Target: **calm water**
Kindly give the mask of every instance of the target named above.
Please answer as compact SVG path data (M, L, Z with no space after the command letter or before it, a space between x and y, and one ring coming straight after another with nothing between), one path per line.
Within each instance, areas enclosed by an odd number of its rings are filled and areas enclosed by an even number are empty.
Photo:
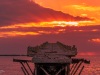
M18 63L14 62L13 63L13 58L17 58L26 59L30 59L32 58L20 57L0 57L0 75L24 75L20 67L22 66ZM91 64L89 65L85 65L85 67L81 75L100 75L100 56L80 56L80 58L85 58L90 60L91 62ZM33 67L32 70L34 68L33 64L29 64Z

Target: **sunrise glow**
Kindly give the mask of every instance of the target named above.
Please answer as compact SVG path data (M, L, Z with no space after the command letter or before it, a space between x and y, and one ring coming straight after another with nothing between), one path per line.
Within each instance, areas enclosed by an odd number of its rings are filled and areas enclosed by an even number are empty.
M0 29L5 29L18 28L24 28L37 27L55 27L59 26L60 27L73 26L78 26L78 22L73 22L59 21L53 21L51 22L46 22L34 23L30 23L22 24L18 24L7 26L0 27Z
M90 26L91 25L92 26L94 22L90 21L67 21L69 22L65 21L53 21L49 22L45 22L35 23L31 23L17 24L6 26L4 26L0 27L0 29L6 29L19 28L26 28L39 27L58 27L56 26L60 27L73 26Z
M77 15L84 17L89 17L95 19L95 23L93 24L99 25L100 23L100 14L99 16L100 10L100 2L97 0L95 2L91 2L91 0L86 1L84 0L85 1L81 0L74 1L76 0L69 1L71 0L63 0L65 1L60 0L62 1L58 0L60 1L55 0L58 5L55 5L53 2L55 1L47 0L49 1L36 0L36 2L40 4L42 6L54 9L59 11L60 10L65 13L69 13L75 16L79 16ZM46 3L49 2L49 4Z
M62 21L51 21L53 22L48 22L48 24L50 24L54 26L59 26L63 27L70 26L78 26L78 22L74 22L68 21L70 22Z
M100 1L98 0L93 1L89 0L0 0L0 11L1 9L0 16L0 48L1 52L0 53L9 51L10 52L9 50L15 50L15 49L11 48L11 46L10 44L16 43L17 42L22 44L20 45L18 44L12 45L17 47L15 48L21 48L25 46L22 45L28 45L34 43L34 45L41 42L48 41L52 42L57 41L63 42L66 44L75 44L79 49L81 53L81 55L94 55L94 53L99 53L100 51L100 45L99 47L100 41L100 34L99 36L100 30ZM8 40L11 43L9 44L8 45ZM32 42L35 41L36 43ZM87 53L87 54L85 53L86 51ZM26 42L21 42L24 41ZM16 53L17 51L17 49L16 50ZM20 53L20 50L19 51Z
M64 33L65 32L67 27L74 27L89 26L93 26L89 23L92 23L92 21L53 21L49 22L44 22L34 23L36 22L29 23L17 24L5 26L0 27L1 30L5 30L10 29L10 31L0 32L0 37L10 37L21 36L36 35L51 34L55 34ZM86 30L79 29L77 30L71 30L69 31L68 29L68 32L82 32L91 31L95 32L99 30L98 29ZM31 29L38 28L49 28L47 27L56 29L56 27L61 27L59 29L55 30L49 30L51 31L43 30L38 30L36 31L35 29L35 31ZM25 29L29 28L27 31L27 32L23 30L27 30ZM91 41L96 41L98 40L94 40L94 39ZM19 31L22 30L24 31Z

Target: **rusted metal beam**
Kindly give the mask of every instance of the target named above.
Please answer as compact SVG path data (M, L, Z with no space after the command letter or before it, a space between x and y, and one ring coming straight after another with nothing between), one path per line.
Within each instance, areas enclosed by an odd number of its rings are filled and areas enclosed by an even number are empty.
M35 64L35 67L34 74L37 75L37 64Z
M24 62L20 62L23 67L25 70L27 74L28 75L30 75L23 63Z
M21 67L22 71L23 71L24 75L27 75L23 67Z
M78 59L80 58L72 58L72 62L73 64L76 63L83 61L85 64L90 64L90 60L87 60L82 58Z
M70 75L70 64L67 64L67 75Z
M59 75L60 72L66 68L64 67L60 69L55 75Z
M75 65L76 64L72 64L71 68L69 69L72 70Z
M51 75L42 67L40 67L46 75Z
M73 74L74 75L75 75L79 68L83 62L81 61Z
M78 64L77 62L73 68L72 70L71 68L70 75L72 75L76 68Z
M13 62L33 62L30 60L25 60L17 59L13 59Z
M84 66L83 66L80 71L78 75L82 75L81 74L84 68Z
M34 74L31 69L28 63L26 62L27 65L32 74Z

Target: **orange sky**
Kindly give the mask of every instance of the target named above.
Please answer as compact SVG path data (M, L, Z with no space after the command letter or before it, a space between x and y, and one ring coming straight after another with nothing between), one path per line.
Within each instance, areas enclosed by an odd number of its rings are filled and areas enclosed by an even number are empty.
M87 55L92 55L99 54L100 52L100 10L100 2L97 2L100 0L95 0L95 2L90 0L9 0L3 1L5 0L0 0L0 10L3 12L0 12L0 47L1 53L13 53L20 52L20 49L22 53L23 53L27 46L32 45L32 46L35 45L42 43L46 41L53 42L59 41L63 43L71 45L75 44L78 48L81 53L80 55L84 55L87 51ZM90 18L96 19L93 22L91 19ZM36 3L32 2L35 1ZM78 16L80 17L75 17ZM87 18L82 18L85 17Z
M33 0L42 6L49 8L51 8L55 10L61 11L66 13L70 13L71 15L78 16L84 16L92 18L96 19L94 20L96 21L92 24L100 24L100 1L98 0L93 1L89 0Z

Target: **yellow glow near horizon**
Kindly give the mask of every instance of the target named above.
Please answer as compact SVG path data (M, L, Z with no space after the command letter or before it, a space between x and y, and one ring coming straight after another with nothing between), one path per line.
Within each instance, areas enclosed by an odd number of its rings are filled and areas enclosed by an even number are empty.
M35 22L31 23L17 24L13 25L5 26L0 27L0 29L7 29L20 28L26 28L39 27L58 27L56 26L60 27L73 26L86 26L93 25L94 22L92 21L52 21L50 22L46 22L34 23Z
M52 21L50 22L44 22L36 23L32 22L32 23L18 24L13 25L5 26L0 27L1 31L2 30L6 32L0 32L0 37L8 37L21 36L34 35L49 34L55 34L64 33L66 31L67 25L69 27L70 26L71 27L76 26L74 27L84 26L88 26L92 25L92 21ZM56 30L49 30L51 31L43 30L35 30L37 31L30 29L33 28L55 28L58 27L60 28ZM80 30L82 29L78 30L74 30L72 31L76 32L74 31L83 32L86 30ZM94 30L90 30L95 32L100 30L97 29L92 29ZM25 32L24 32L26 28L28 30L30 30ZM9 29L8 31L6 30ZM22 28L22 32L21 30Z
M59 26L63 27L70 26L78 26L78 22L74 22L68 21L70 22L62 21L53 21L47 24L51 24L55 26Z
M78 26L78 22L74 22L68 21L70 22L64 21L52 21L50 22L41 22L39 25L39 26L44 27L55 27L59 26L60 27L73 26Z

